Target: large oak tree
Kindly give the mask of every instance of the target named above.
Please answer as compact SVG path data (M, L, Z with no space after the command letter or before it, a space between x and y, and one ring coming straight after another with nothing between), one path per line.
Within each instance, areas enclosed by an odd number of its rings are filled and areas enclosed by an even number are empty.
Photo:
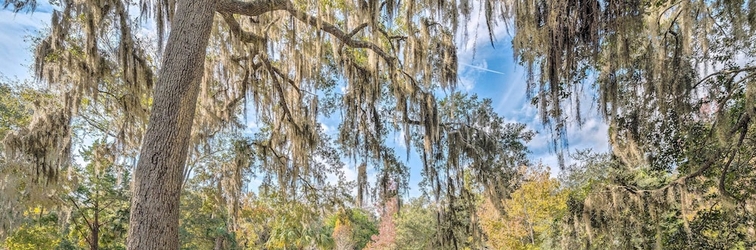
M384 145L389 132L404 131L406 145L411 145L415 135L421 135L417 144L424 153L425 172L437 198L457 195L455 188L466 173L461 164L472 164L475 175L491 194L503 195L496 181L507 178L506 171L494 170L493 175L484 174L491 165L508 167L522 161L520 140L529 138L520 128L504 128L500 117L485 113L460 117L468 120L443 122L445 116L455 119L453 102L448 102L448 114L440 114L436 93L441 89L454 89L457 79L456 35L468 37L460 23L473 15L484 14L490 32L504 6L488 0L477 8L469 1L323 1L255 0L143 1L113 0L99 1L55 0L50 33L37 41L34 70L38 78L61 89L60 94L65 97L60 108L43 112L36 124L7 138L8 150L22 152L17 160L30 162L42 179L55 181L59 170L66 167L71 146L71 120L76 119L81 105L98 101L103 84L121 86L121 92L112 94L125 118L115 133L119 150L128 151L140 147L135 170L128 245L129 249L174 249L178 247L179 194L186 174L184 167L190 146L210 137L225 126L237 125L240 108L245 110L248 100L254 108L255 119L271 126L267 140L254 145L274 159L270 164L282 187L294 185L312 172L313 157L308 156L320 143L318 118L324 113L319 102L337 100L342 122L339 127L338 143L348 156L375 163L389 169L378 182L385 188L396 160L394 152ZM138 32L147 21L153 21L156 27L157 53L146 50L151 39ZM4 3L18 11L36 8L36 0L17 0ZM493 152L514 143L516 157L493 156ZM337 83L345 87L338 99L323 97L332 93ZM510 138L515 141L498 142L495 138Z

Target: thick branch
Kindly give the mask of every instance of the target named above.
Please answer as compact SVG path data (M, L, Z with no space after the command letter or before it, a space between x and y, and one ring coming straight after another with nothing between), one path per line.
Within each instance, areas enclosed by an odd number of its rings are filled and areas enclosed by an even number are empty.
M264 44L266 39L262 37L253 33L244 31L238 21L230 14L222 11L221 15L228 26L233 35L234 35L243 42L245 43Z
M217 3L217 11L222 13L237 14L249 16L258 16L263 14L269 12L277 10L283 10L287 9L290 4L288 0L258 0L250 2L239 1L235 0L222 0Z
M332 24L309 15L306 13L289 6L286 10L293 16L299 20L332 35L338 39L344 44L353 48L360 48L372 50L374 52L384 59L387 63L392 64L395 58L391 56L378 46L376 44L350 38L355 34L348 34ZM354 31L358 31L364 27L359 27Z
M94 230L93 227L94 224L93 224L89 221L84 213L81 213L82 218L84 219L87 224L87 225L90 230ZM74 199L70 197L69 198L69 199L78 211L83 211L78 205Z
M245 33L231 15L236 14L250 16L258 16L268 12L279 10L285 10L297 19L309 25L332 35L349 47L368 49L374 52L384 59L389 65L393 65L395 58L387 53L377 45L370 42L352 39L355 34L366 27L366 24L360 26L348 34L331 23L319 19L295 8L291 2L287 0L259 0L251 2L244 2L236 0L222 0L218 3L217 11L221 13L232 30L244 41L244 39L254 39L255 35L249 33Z
M351 37L352 37L357 33L368 26L368 24L366 23L364 23L360 25L348 34L347 33L347 38L351 39Z

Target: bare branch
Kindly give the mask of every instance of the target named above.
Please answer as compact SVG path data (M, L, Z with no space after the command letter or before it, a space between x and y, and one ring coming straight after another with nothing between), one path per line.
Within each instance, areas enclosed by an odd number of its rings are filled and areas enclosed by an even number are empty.
M708 79L715 76L725 74L736 74L736 75L742 72L751 71L756 71L756 66L751 66L753 67L747 67L738 69L717 71L706 76L693 85L692 84L692 88L695 88L702 83Z

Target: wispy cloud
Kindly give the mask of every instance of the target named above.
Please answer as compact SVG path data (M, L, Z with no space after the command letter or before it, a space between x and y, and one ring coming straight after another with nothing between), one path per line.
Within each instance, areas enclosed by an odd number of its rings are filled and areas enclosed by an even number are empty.
M590 149L594 152L602 153L610 151L610 146L608 138L608 125L600 116L597 112L589 112L587 107L583 107L583 115L586 116L581 125L574 121L569 121L566 130L566 139L569 144L565 152L565 164L569 165L577 162L569 157L568 154L581 150ZM552 132L549 127L545 127L540 123L539 118L535 114L527 125L537 130L538 134L527 145L532 152L530 158L533 163L541 163L550 167L553 175L559 173L559 167L556 152L552 148Z
M475 69L482 71L498 74L502 75L506 75L506 73L499 71L489 69L489 68L477 66L465 63L460 63L460 65Z

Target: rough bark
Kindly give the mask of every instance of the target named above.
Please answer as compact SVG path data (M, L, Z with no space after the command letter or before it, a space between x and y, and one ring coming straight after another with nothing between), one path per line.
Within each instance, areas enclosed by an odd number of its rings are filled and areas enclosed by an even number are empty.
M127 241L128 249L179 249L179 204L183 170L185 164L200 82L202 77L206 51L216 6L216 0L185 0L178 1L156 86L154 94L154 101L147 131L146 131L138 163L135 172L134 186L131 208L129 237Z

